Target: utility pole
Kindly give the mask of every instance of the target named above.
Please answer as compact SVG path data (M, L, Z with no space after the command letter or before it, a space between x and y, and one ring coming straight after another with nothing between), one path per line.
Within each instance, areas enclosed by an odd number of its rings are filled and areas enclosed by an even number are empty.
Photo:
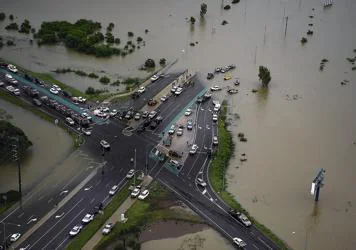
M22 196L22 187L21 172L21 168L20 161L18 153L18 147L19 142L18 138L14 137L11 138L16 141L17 144L12 144L13 150L13 157L16 162L17 162L18 172L18 178L19 192L21 198Z
M284 38L286 38L287 29L288 23L288 16L286 16L286 20L285 31Z
M263 45L265 45L266 41L266 26L265 24L264 32L264 36Z
M137 186L135 185L136 183L136 148L134 148L134 186Z
M256 66L257 54L257 45L255 49L254 63Z

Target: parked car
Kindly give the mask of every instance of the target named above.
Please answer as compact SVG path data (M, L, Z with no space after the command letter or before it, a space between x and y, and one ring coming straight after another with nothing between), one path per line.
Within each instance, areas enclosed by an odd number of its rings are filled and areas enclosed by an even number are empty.
M188 130L192 130L193 128L193 119L192 121L191 119L187 121L187 128Z
M12 72L15 73L19 72L18 71L18 70L16 66L11 64L8 64L7 68Z
M238 92L238 90L236 89L229 89L226 91L230 94L237 94Z
M136 170L133 169L129 170L129 171L126 176L126 178L130 179L134 176L135 172L135 171Z
M234 240L233 241L235 244L236 245L240 248L243 248L248 245L241 239L236 237L232 239Z
M140 193L140 189L136 187L137 188L133 188L135 189L131 192L131 198L137 198L138 197Z
M146 91L145 86L144 88L143 86L139 88L137 92L140 94L144 93Z
M144 118L144 119L148 117L149 113L148 111L143 111L142 114L142 118Z
M67 117L66 120L67 124L70 124L68 125L73 126L75 123L73 119L69 117Z
M163 117L161 116L157 116L155 119L156 123L158 124L162 122L163 121Z
M177 133L176 132L177 136L182 136L183 134L183 129L182 128L178 128Z
M109 115L112 117L116 116L118 112L116 111L118 110L114 109L110 111Z
M141 191L140 195L138 197L139 200L143 200L147 198L149 194L149 192L146 188L146 190Z
M139 120L141 117L140 113L137 112L134 117L135 120Z
M157 111L154 110L150 112L148 116L149 119L153 119L157 114Z
M164 102L169 98L165 95L163 96L159 99L163 102Z
M145 126L142 124L141 124L136 128L136 132L139 133L141 133L145 131Z
M196 154L198 147L196 144L193 144L189 152L190 155L192 155Z
M217 91L221 90L221 87L217 85L213 86L209 89L212 91Z
M216 145L214 146L218 145L218 137L217 136L213 136L213 145Z
M212 73L208 73L207 76L208 81L209 80L214 78L214 74Z
M171 93L175 93L178 87L177 86L173 86L171 89Z
M94 218L94 215L89 213L87 214L86 214L82 220L82 223L87 224L91 222Z
M239 217L237 218L247 227L248 227L252 225L251 221L250 221L246 215L241 213Z
M109 234L111 231L114 225L113 223L109 223L107 224L106 224L102 230L102 234L105 235Z
M4 86L6 84L4 82L0 80L0 87Z
M239 219L239 217L241 214L241 213L235 210L232 209L228 211L229 214L236 219Z
M213 114L212 120L215 122L218 121L218 115L217 114Z
M83 226L81 225L77 225L73 227L69 233L69 235L73 237L79 234Z
M83 128L81 129L83 134L89 136L90 136L92 132L90 131L92 130L90 130Z
M103 147L105 149L110 149L110 145L107 141L103 140L101 140L100 143L101 147Z
M224 76L224 80L231 80L232 78L233 77L229 74L227 74Z
M159 75L154 75L150 78L152 82L153 82L159 79Z
M10 238L10 242L16 242L21 236L21 234L19 233L16 233L12 234Z
M173 135L175 132L175 125L171 125L171 127L168 132L168 134Z
M190 116L192 114L192 110L188 108L185 113L185 116Z
M53 94L58 95L59 91L58 90L54 88L50 88L50 92Z
M33 99L32 100L33 104L37 106L41 106L42 104L43 103L39 100L35 98Z
M207 183L201 178L197 178L196 180L197 184L203 187L206 187L207 185Z
M177 96L181 94L183 92L183 88L180 87L179 86L175 92L175 96L176 94Z
M110 190L109 193L110 195L114 195L118 190L119 186L118 188L118 185L114 185Z

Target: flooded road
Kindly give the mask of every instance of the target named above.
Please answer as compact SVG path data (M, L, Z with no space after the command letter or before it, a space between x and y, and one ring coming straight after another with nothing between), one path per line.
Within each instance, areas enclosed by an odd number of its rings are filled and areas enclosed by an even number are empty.
M161 0L142 1L136 0L112 1L88 1L84 4L78 0L67 1L19 0L14 4L9 0L2 0L2 10L21 18L27 18L37 27L44 20L63 20L74 21L82 17L98 20L105 27L110 21L116 24L113 34L126 41L129 29L146 40L146 47L124 58L99 59L81 55L67 50L61 46L47 47L30 46L27 40L17 42L19 46L0 49L0 55L34 71L48 72L57 68L70 67L97 72L103 70L111 77L145 75L136 69L149 57L159 60L163 56L169 61L179 58L176 68L188 68L200 72L202 77L218 66L236 63L237 69L231 73L233 78L239 77L241 82L240 93L231 97L226 97L225 92L218 93L219 98L229 98L232 128L235 138L238 132L244 132L249 142L237 144L235 155L228 172L229 189L252 215L268 227L295 249L354 249L356 239L352 236L356 228L356 195L353 189L356 172L354 168L356 160L356 111L356 73L346 58L356 56L356 2L351 0L337 0L331 8L323 9L319 0L271 0L267 1L251 0L242 0L227 11L222 9L222 1L207 0L208 11L204 21L199 18L200 2L191 1ZM321 167L326 169L325 184L321 191L320 201L316 207L310 192L311 181ZM259 88L257 73L259 65L266 65L270 70L273 78L268 90L253 94L250 90ZM103 87L95 81L89 83L83 78L71 75L61 75L61 80L84 90L89 84L97 88ZM222 75L211 81L222 86L232 86L232 81L223 81ZM323 71L318 70L323 57L329 60ZM238 155L246 152L248 161L241 164ZM194 15L197 21L194 27L185 20ZM307 36L308 42L302 47L300 39ZM312 37L306 35L308 29L315 31ZM0 27L1 32L4 36L4 22ZM226 26L220 25L223 20L229 21ZM193 47L188 45L193 42L199 42ZM287 15L288 21L286 36L285 31ZM147 34L143 34L146 28L151 31ZM346 79L347 85L339 84ZM241 117L237 121L235 113Z
M50 172L52 168L60 161L67 157L72 149L73 142L71 138L63 129L54 126L48 122L43 120L23 109L0 99L0 108L4 109L8 113L12 115L11 123L22 129L33 145L29 150L21 163L22 184L25 191L40 180L41 180L46 173ZM17 166L14 162L0 167L0 193L13 189L17 190L18 186L18 177Z

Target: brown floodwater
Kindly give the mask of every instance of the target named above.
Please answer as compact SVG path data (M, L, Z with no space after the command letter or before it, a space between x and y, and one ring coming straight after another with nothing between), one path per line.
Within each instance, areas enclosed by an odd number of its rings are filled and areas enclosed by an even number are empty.
M144 76L137 68L149 57L157 59L164 57L169 61L179 58L176 68L187 68L200 72L202 77L217 66L235 63L238 68L231 73L233 77L239 77L241 82L240 93L228 98L230 103L231 125L235 138L238 132L244 132L248 139L248 143L237 143L235 157L231 162L228 174L228 188L246 208L262 223L270 228L294 249L354 249L356 239L352 236L356 230L356 215L355 211L356 195L353 189L355 177L356 147L356 111L356 72L345 58L356 56L356 3L352 0L337 0L331 8L323 9L319 0L242 0L227 11L222 9L222 1L207 0L208 12L204 20L199 19L200 2L184 0L153 0L149 1L129 0L116 1L112 0L95 1L65 0L61 1L47 0L18 1L2 0L1 9L16 16L21 20L26 17L37 27L44 20L63 20L74 21L80 18L94 19L102 23L104 28L110 21L115 23L114 35L119 36L125 45L128 30L143 37L146 42L145 47L124 58L98 59L69 51L61 46L45 47L30 46L27 40L19 35L18 47L0 49L0 55L34 71L48 72L57 68L70 67L96 72L104 71L113 78L121 76ZM325 184L321 191L320 200L316 206L310 193L311 180L321 167L326 169ZM265 65L271 70L272 78L268 91L261 91L255 94L251 93L252 88L259 88L257 73L259 65ZM85 89L88 84L101 89L101 83L71 75L61 75L60 79L80 89ZM211 82L224 86L232 85L231 81L224 81L220 75ZM194 15L197 20L194 28L185 20ZM318 70L323 57L329 59L323 71ZM246 152L248 161L241 164L238 155ZM6 22L0 25L0 34L9 36L3 29ZM303 47L299 40L304 36L309 39ZM305 35L309 28L315 32L312 36ZM285 20L288 15L288 25L285 37ZM217 97L226 98L225 92L220 92ZM222 20L228 20L228 25L221 26ZM192 42L198 42L195 47L188 46ZM339 83L345 80L349 81L345 86ZM147 34L143 34L146 28L151 31Z

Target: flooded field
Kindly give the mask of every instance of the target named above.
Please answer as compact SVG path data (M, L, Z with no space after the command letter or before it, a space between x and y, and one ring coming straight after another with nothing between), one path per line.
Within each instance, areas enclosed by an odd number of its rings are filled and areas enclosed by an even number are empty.
M48 72L57 68L70 67L96 72L104 71L113 78L120 76L142 76L146 74L136 69L149 57L158 60L164 56L169 62L179 58L176 68L188 68L199 72L203 78L216 67L233 63L238 66L231 76L240 78L239 94L228 98L222 90L218 98L227 98L230 102L231 128L236 138L237 132L244 132L249 142L237 144L235 156L228 171L229 189L251 214L281 237L294 249L354 249L356 239L352 236L356 228L356 216L355 209L356 197L353 186L356 175L354 168L356 160L356 111L356 72L346 58L356 56L356 2L351 0L337 0L331 8L324 9L318 0L243 0L226 11L222 7L231 1L207 1L208 11L204 19L199 18L200 2L184 0L158 0L144 1L134 0L114 1L110 0L82 2L78 0L67 1L23 0L16 1L2 0L1 9L18 17L19 22L26 17L37 28L42 21L59 20L75 21L80 18L94 19L102 23L104 28L110 21L115 23L114 35L126 42L128 30L143 37L146 42L145 47L124 58L98 59L69 51L61 46L45 47L31 46L25 38L19 41L17 46L0 50L0 55L34 71ZM322 189L319 202L316 206L310 193L311 180L321 167L326 169L325 185ZM266 65L271 70L272 80L268 90L251 93L251 89L259 89L258 74L258 65ZM72 75L61 75L60 79L82 90L91 85L100 89L100 83ZM232 86L232 81L223 81L222 75L211 81L224 87ZM239 158L240 153L246 153L248 161L241 164ZM319 69L322 58L328 59L323 72ZM193 15L197 20L193 27L186 19ZM1 35L8 36L13 34L4 32L4 22L0 26ZM304 36L309 40L304 46L299 42ZM305 35L309 29L314 32L312 36ZM220 25L224 19L229 23L224 26ZM145 29L151 30L148 34L144 34ZM196 42L194 48L188 45Z

